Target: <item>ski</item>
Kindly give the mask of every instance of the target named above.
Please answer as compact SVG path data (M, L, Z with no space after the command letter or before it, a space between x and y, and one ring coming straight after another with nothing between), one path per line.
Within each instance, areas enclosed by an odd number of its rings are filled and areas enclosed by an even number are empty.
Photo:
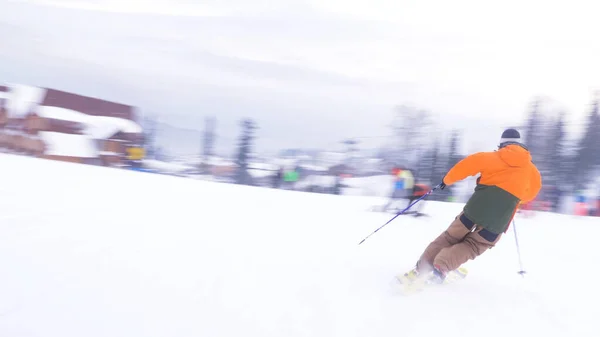
M409 272L398 275L396 277L397 284L400 288L400 292L404 295L410 295L415 294L421 292L430 287L435 286L442 286L454 283L463 279L468 275L468 271L465 267L461 267L457 269L449 272L444 280L442 284L434 283L429 281L427 276L423 277L419 277Z

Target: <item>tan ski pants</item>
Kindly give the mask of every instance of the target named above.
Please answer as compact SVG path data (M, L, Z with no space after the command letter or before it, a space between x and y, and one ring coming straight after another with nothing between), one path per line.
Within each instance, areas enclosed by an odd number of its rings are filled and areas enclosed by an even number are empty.
M434 265L443 273L456 269L469 260L472 260L494 246L501 239L502 234L495 234L473 223L461 212L444 232L428 245L419 260L417 267L420 272L426 272L431 271Z

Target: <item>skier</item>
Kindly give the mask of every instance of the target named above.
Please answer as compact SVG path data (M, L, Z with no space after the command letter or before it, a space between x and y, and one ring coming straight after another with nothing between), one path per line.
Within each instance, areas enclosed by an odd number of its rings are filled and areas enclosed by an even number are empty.
M390 207L393 204L399 199L409 199L413 189L414 183L414 177L411 171L404 167L400 166L393 169L392 173L395 178L394 183L393 191L387 204L383 206L382 211L387 211Z
M495 245L508 228L520 203L525 203L534 199L540 191L542 183L541 175L531 160L531 153L520 141L520 133L514 129L508 129L503 132L497 151L475 153L465 158L448 171L444 177L440 187L442 189L468 177L480 174L473 194L463 209L446 230L427 246L413 269L404 275L410 279L423 277L430 283L442 283L447 273L458 268L464 263L477 257Z
M272 177L272 187L277 189L280 188L282 181L284 173L284 171L283 167L280 167L275 173Z
M428 192L431 188L429 185L416 183L413 188L411 196L408 199L408 204L407 206L411 204L415 201L420 198ZM426 215L420 211L425 207L423 202L416 204L413 206L416 208L412 214L416 217Z

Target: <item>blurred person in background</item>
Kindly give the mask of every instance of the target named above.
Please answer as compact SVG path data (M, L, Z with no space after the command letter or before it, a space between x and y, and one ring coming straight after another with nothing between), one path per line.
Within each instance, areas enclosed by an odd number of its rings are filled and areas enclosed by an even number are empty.
M297 167L295 167L290 170L286 171L285 170L283 177L284 177L285 189L292 190L296 189L295 188L295 184L298 182L299 178L299 173Z
M424 196L427 192L431 190L431 186L425 184L415 183L413 188L412 193L408 199L408 206L414 202L418 199ZM422 202L417 203L413 206L415 211L409 213L416 217L426 215L422 211L424 205L424 201L420 201Z
M577 191L579 192L575 194L575 198L574 211L575 215L584 216L588 215L587 199L586 198L584 191Z
M280 188L283 178L284 172L284 168L282 167L278 168L275 173L272 177L272 187L275 188Z
M387 204L383 206L382 211L386 212L386 211L390 210L392 205L396 204L400 200L407 200L411 198L413 193L414 184L414 176L412 171L402 166L397 166L392 169L392 174L394 178L393 183L393 191Z

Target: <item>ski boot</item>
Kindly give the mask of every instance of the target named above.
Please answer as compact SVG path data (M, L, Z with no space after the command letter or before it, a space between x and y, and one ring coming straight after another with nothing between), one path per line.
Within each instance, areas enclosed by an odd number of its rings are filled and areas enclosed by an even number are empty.
M438 265L434 265L431 275L427 278L427 283L432 284L440 284L444 283L446 277L446 273L442 271L440 267Z
M397 275L396 278L401 284L411 284L415 282L420 280L422 276L418 269L417 265L410 270L409 271L402 274Z
M414 281L418 279L420 275L418 270L416 266L414 268L404 274L403 276L410 281Z

